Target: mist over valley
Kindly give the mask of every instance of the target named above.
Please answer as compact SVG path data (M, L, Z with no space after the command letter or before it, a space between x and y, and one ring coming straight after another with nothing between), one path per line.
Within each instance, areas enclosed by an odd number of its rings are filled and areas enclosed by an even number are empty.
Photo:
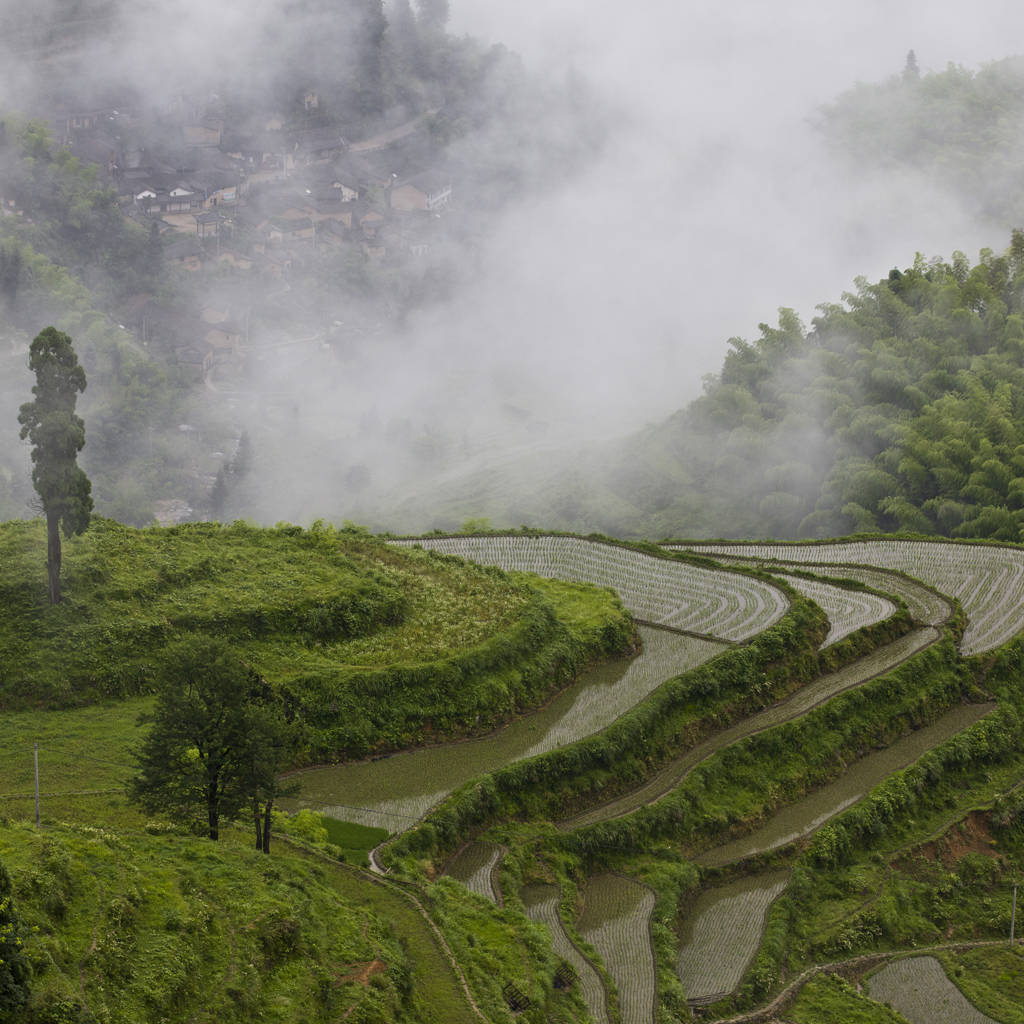
M999 132L974 137L953 127L957 111L932 87L928 101L873 123L870 90L903 83L908 50L915 50L921 90L957 69L966 82L1000 59L1020 15L999 3L974 16L950 7L864 5L840 19L829 5L656 7L626 19L611 5L554 4L511 19L504 6L351 2L342 22L323 4L262 5L214 14L186 6L160 34L147 7L100 3L16 13L5 86L13 120L35 117L74 155L73 175L98 162L93 183L53 186L95 206L95 190L112 187L128 220L123 231L75 220L75 204L55 210L9 177L5 245L26 244L71 275L63 295L38 267L8 303L10 358L5 362L4 407L15 408L27 385L17 354L40 317L62 318L86 350L93 407L84 462L98 476L98 510L136 522L195 517L355 521L383 530L453 529L470 517L507 527L526 523L622 534L800 533L837 455L830 428L804 410L776 439L803 468L756 482L736 463L689 465L682 451L715 444L704 421L690 445L679 414L722 369L730 337L748 338L786 307L809 329L818 305L914 261L1005 248L1017 220L1019 67L1006 61ZM2 453L5 514L28 513L27 450L8 439ZM789 493L798 503L764 521L722 518L721 506ZM68 164L13 149L11 125L7 160L23 181L69 173ZM885 132L920 130L942 144L925 159L910 159ZM687 497L719 486L725 490L702 505ZM996 154L1002 178L977 176Z

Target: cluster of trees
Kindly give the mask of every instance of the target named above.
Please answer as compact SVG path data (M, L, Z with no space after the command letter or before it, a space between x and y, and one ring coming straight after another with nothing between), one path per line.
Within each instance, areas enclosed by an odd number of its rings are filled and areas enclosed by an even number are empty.
M1002 227L1024 222L1024 190L1020 188L1022 156L1019 125L1024 114L1024 57L1014 57L986 64L976 71L950 64L945 71L920 74L912 52L903 74L878 83L859 83L822 109L820 123L824 135L837 154L857 168L865 166L910 168L952 191L968 209Z
M163 269L160 239L120 213L116 191L101 179L98 165L82 162L67 149L54 144L48 124L38 120L22 121L10 118L9 128L0 134L0 167L4 175L4 196L23 212L26 220L20 225L23 241L46 253L89 284L102 304L124 299L127 295L158 290ZM20 283L32 284L29 268L23 261L12 266L10 259L0 262L0 280L9 311L17 314L24 305L31 316L32 306L30 297L17 298Z
M959 251L949 262L918 256L911 267L873 283L861 278L840 303L823 304L808 330L792 310L781 310L777 326L760 325L761 336L753 342L733 338L720 374L706 382L704 395L644 439L648 459L670 460L682 485L650 509L642 527L649 535L823 537L859 532L904 531L1016 541L1024 539L1024 231L1016 230L1005 253L984 250L974 265Z
M252 668L242 663L223 640L195 635L178 643L169 654L171 669L161 687L153 714L142 719L153 724L137 755L139 771L132 784L132 798L150 813L166 813L202 828L212 841L218 839L221 819L250 815L254 827L256 848L269 854L273 804L278 797L296 791L277 776L296 756L301 731L295 713Z
M159 692L151 730L138 755L139 773L132 783L132 796L148 810L173 813L186 820L203 810L209 838L218 839L220 817L237 817L244 809L252 814L257 848L269 854L273 804L277 797L294 790L277 777L297 753L299 734L294 713L255 671L238 660L224 640L196 635L179 643L168 657L173 668ZM86 377L68 336L49 326L37 335L30 348L30 369L35 373L34 400L20 407L21 438L32 441L33 480L47 524L49 597L52 605L61 601L61 534L80 534L88 527L92 510L91 483L76 461L85 443L85 423L74 413L78 394L86 389ZM19 943L10 906L9 879L0 863L0 952ZM0 957L0 1006L23 998L19 960Z

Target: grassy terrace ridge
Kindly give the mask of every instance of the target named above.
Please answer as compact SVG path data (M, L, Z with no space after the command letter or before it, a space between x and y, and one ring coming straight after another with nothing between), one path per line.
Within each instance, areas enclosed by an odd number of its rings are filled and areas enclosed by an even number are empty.
M543 591L501 572L420 551L395 550L362 531L315 524L310 530L285 525L270 529L209 523L139 530L97 519L88 532L65 545L65 601L50 608L45 595L45 533L41 521L0 523L0 709L57 708L148 694L164 669L165 645L184 634L201 633L225 638L246 661L302 708L310 734L310 759L356 757L487 727L542 699L586 661L628 648L633 632L627 615L613 595L590 588L542 584Z

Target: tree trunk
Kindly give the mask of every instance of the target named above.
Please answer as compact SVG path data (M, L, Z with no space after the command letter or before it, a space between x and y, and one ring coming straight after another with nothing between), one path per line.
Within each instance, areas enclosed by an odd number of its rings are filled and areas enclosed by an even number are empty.
M255 847L258 852L264 847L261 817L261 809L258 799L254 797L252 800L252 806L255 831Z
M218 783L216 777L207 785L207 801L209 838L214 841L217 841L219 837L219 812Z
M263 842L262 851L269 856L270 850L270 841L272 818L271 814L273 799L268 799L266 805L265 809L263 833Z
M61 601L60 576L62 555L59 525L59 515L47 512L47 527L48 583L50 604L55 605Z

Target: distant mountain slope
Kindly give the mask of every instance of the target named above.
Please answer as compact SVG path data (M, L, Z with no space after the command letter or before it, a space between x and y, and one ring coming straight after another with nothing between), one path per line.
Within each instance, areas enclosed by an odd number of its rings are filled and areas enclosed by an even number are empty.
M918 256L911 267L874 283L860 278L840 302L824 303L808 329L792 310L781 309L777 327L761 323L757 340L731 339L720 374L706 382L704 395L665 421L619 443L510 459L393 502L387 514L404 528L452 527L468 516L490 518L496 526L528 524L629 536L817 537L867 530L911 530L955 536L1019 540L1024 519L1024 376L1024 234L1017 230L1005 255L983 250L975 266L959 251L947 262ZM920 74L910 59L903 75L850 89L821 111L818 121L825 142L845 163L913 174L942 190L984 224L1000 224L1007 233L1024 224L1024 58L1013 57L970 70L952 65L944 72ZM623 387L644 387L623 373Z
M985 249L974 267L961 252L949 262L919 256L911 267L872 284L861 278L840 303L826 303L807 330L792 310L781 309L777 328L763 323L755 342L733 338L720 375L706 382L704 394L668 420L621 443L518 464L451 485L438 507L437 520L456 517L456 511L518 522L543 522L628 535L824 537L859 531L910 530L954 536L1021 540L1024 521L1024 232L1014 230L1010 248L1001 256Z
M819 126L834 151L854 167L908 168L949 189L976 217L1007 226L1024 224L1024 191L1021 187L1024 151L1024 57L1017 56L985 64L975 71L951 63L943 72L919 74L911 57L902 76L894 76L883 82L857 84L822 109Z

